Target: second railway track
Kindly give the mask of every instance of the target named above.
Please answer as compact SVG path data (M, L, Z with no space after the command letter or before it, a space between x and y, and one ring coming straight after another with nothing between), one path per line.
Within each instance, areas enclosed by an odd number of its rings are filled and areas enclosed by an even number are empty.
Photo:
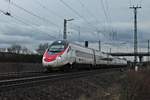
M15 72L5 73L1 73L0 76L0 80L5 80L17 78L21 78L35 76L43 75L47 74L43 72L45 71L41 71L37 72Z
M78 78L82 77L96 74L100 74L109 72L113 71L117 71L120 70L116 68L114 69L101 69L84 71L76 72L61 73L53 74L55 73L51 74L48 74L36 76L27 77L19 78L10 79L4 80L0 80L0 92L10 90L17 88L21 88L26 86L31 87L29 86L34 86L42 84L46 82L60 80L67 79Z

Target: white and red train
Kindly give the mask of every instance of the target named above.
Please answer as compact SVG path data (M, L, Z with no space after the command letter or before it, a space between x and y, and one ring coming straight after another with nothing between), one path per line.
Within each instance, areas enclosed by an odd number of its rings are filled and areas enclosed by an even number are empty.
M108 67L106 68L113 67L126 67L127 65L127 60L122 58L112 57L112 56L105 53L101 52L100 51L89 48L87 48L83 46L68 42L68 41L63 40L59 40L54 42L53 42L45 52L43 56L42 62L44 67L46 67L48 69L58 69L71 68L75 67L84 68L101 68Z

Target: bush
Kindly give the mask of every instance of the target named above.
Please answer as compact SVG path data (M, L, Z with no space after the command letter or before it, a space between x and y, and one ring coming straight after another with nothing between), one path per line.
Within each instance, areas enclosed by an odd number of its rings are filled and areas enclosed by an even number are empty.
M34 54L30 55L21 54L9 53L0 53L0 62L21 62L34 63L41 63L42 59L42 55L32 55Z
M131 71L128 73L128 77L127 92L127 99L130 100L150 100L150 79L149 75L150 77L150 73L149 69L148 71L141 70L143 71L135 72L136 71Z

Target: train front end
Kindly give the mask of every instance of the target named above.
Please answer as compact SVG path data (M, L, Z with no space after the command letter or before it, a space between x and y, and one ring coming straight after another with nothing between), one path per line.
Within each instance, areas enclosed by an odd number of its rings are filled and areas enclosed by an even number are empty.
M67 57L66 51L68 50L66 50L68 47L68 42L66 41L56 41L52 43L45 52L43 56L42 62L43 66L47 68L48 69L57 69L62 66L63 66L67 63L66 58L67 58L66 55Z

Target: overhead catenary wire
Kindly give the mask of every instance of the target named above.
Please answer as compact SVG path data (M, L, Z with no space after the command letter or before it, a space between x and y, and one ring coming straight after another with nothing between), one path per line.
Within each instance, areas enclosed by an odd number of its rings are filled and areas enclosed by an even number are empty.
M40 24L36 22L32 22L27 19L24 19L23 17L15 15L15 17L20 19L27 23L29 23L34 26L40 26Z
M4 12L3 10L0 10L0 12L1 12L5 15L10 17L13 18L19 22L21 22L23 24L28 25L28 24L21 20L11 15L12 14L8 12Z
M108 0L105 0L106 8L107 12L109 9L109 7Z
M64 1L62 0L58 0L63 4L73 12L82 19L88 24L93 27L93 28L97 30L97 27L96 27L92 25L91 24L86 18L78 13L78 11L77 11Z
M38 4L40 6L42 6L40 7L46 10L46 11L52 14L58 18L61 19L63 19L63 16L60 15L55 12L47 7L38 0L34 0L34 2Z
M2 10L0 10L0 12L4 14L5 12Z
M107 18L108 23L111 24L112 24L111 18L109 10L109 5L107 0L103 0L102 4L103 2L103 6L106 12ZM110 25L110 32L111 30L110 36L111 38L111 34L113 38L114 31L113 33L113 29ZM105 2L104 3L104 1L105 1Z
M109 5L107 0L105 0L105 2L104 2L104 0L101 0L102 1L103 8L106 15L107 16L107 21L108 21L108 23L112 23L111 16L110 16L110 12L109 12ZM105 6L105 5L107 5ZM104 4L105 3L105 4Z
M103 11L104 14L106 19L106 23L111 25L112 24L111 17L109 13L109 7L108 2L109 1L105 0L105 3L104 0L100 0ZM115 38L116 32L115 34L114 30L112 26L109 26L110 30L110 34L109 34L111 39L111 36L113 40L117 38Z
M96 16L83 4L81 0L78 0L79 4L86 10L87 14L91 16L92 17L93 17L97 20L98 20Z
M8 11L10 14L11 9L10 11L10 0L7 0L9 4L8 5Z
M100 3L105 17L106 18L105 21L106 19L105 23L106 24L108 24L109 23L108 16L106 12L106 11L103 0L100 0ZM106 26L105 25L105 27L106 27ZM98 1L99 1L99 0L98 0Z
M101 1L101 5L105 16L107 22L109 22L107 13L106 12L106 11L103 0L99 0Z
M59 1L62 3L68 8L80 17L84 19L86 22L87 20L74 9L64 1L62 0Z
M129 0L129 6L135 5L136 1L137 0Z
M19 22L20 22L25 25L32 27L32 28L37 30L37 28L36 28L32 26L28 23L27 22L22 20L17 17L12 15L10 12L6 12L2 10L0 10L0 12L4 13L3 14L12 18ZM47 33L46 34L55 39L58 39L56 37L51 35ZM46 33L44 32L40 30L38 30L39 32ZM9 0L9 4L10 2L10 0Z
M97 17L89 10L81 0L78 0L78 2L83 9L83 11L84 9L86 13L87 11L87 14L91 17L96 19L96 22L100 22L101 21L98 21ZM97 29L99 28L95 26L95 27L91 26L95 29L96 28L96 31L100 31ZM77 29L73 28L75 30L78 32L79 32L78 27ZM78 25L75 26L80 27ZM88 23L90 24L89 21ZM80 16L79 15L79 17L80 17ZM87 21L86 20L86 22L87 22ZM102 23L100 23L100 24L101 24Z
M96 19L96 22L100 24L102 27L102 23L97 17L97 16L90 11L81 0L78 0L80 5L84 8L85 8L85 9L87 13L87 14ZM97 28L96 31L99 32L101 30ZM98 27L98 26L97 25L97 27Z
M26 19L26 20L23 21L26 22L30 22L30 24L34 24L34 25L38 26L41 25L34 22L35 23L33 23L30 21ZM17 16L17 20L19 18L20 19L24 19L19 16L15 15L16 18Z
M53 26L60 27L58 25L45 18L38 15L22 7L11 1L10 0L10 4L25 12L43 21L51 24L51 25L55 25Z
M145 0L129 0L130 6L135 5L140 5L141 6L143 1Z
M129 6L133 5L132 4L132 0L129 0Z
M105 0L106 4L106 9L108 13L109 21L111 24L112 22L112 20L110 14L110 6L109 8L108 0Z
M0 10L0 12L1 12L5 15L10 17L18 21L18 22L22 22L21 23L26 25L29 26L30 25L31 28L32 27L32 29L36 29L36 30L38 29L33 26L31 26L31 25L27 23L20 19L12 15L10 15L12 14L8 12L4 12L3 10ZM58 39L56 37L51 35L47 33L46 34L55 39ZM39 32L46 33L40 30L38 30Z
M141 7L142 5L143 0L140 0L139 3Z
M105 17L105 22L104 22L105 25L108 23L108 17L106 12L105 7L103 2L103 0L98 0L98 3L100 1L100 4L101 4L101 8L102 8ZM106 27L106 26L105 26ZM105 28L104 29L105 29ZM104 31L105 31L105 30Z

